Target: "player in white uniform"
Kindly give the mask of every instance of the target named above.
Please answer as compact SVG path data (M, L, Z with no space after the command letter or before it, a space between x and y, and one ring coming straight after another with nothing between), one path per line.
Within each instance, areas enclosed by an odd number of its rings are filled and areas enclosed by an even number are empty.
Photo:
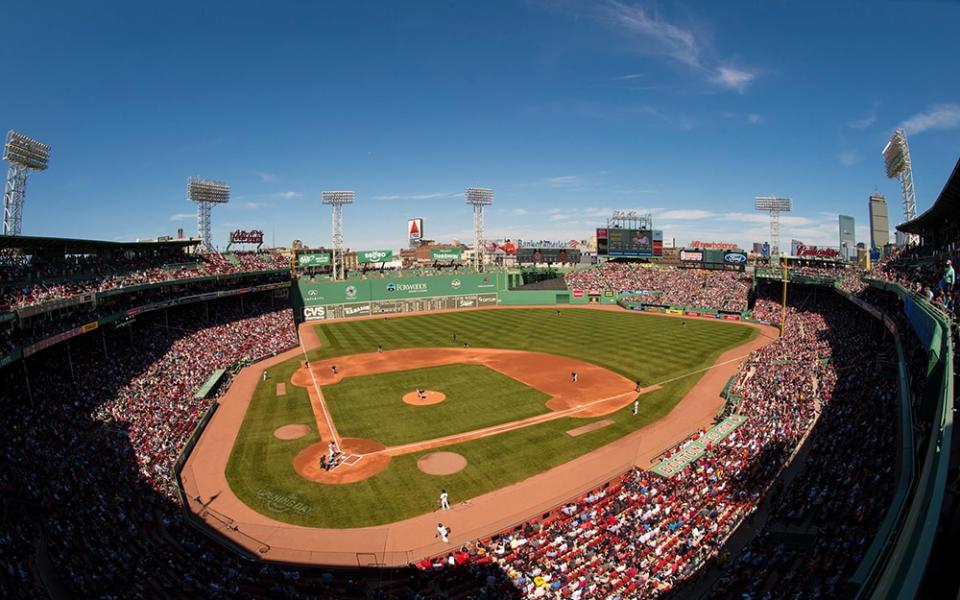
M444 543L449 543L449 531L442 523L438 523L437 528L438 535Z
M440 495L440 505L442 510L449 510L450 506L448 496L448 494L445 489L442 489Z

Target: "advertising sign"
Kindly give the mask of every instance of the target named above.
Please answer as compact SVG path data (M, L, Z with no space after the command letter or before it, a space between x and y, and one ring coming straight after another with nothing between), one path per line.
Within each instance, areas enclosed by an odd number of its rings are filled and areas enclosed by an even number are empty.
M704 257L703 252L696 250L682 250L680 253L680 260L690 262L702 262Z
M518 264L552 264L575 263L581 262L581 251L576 249L538 247L523 247L518 249L516 255Z
M297 257L297 265L302 268L329 266L331 265L331 255L328 253L312 253L310 254L299 254Z
M326 307L322 306L306 306L303 310L305 320L320 320L326 318Z
M725 263L739 266L747 264L747 255L740 251L728 251L724 253L723 260L724 264Z
M372 250L368 251L358 251L357 254L359 264L379 263L391 262L393 259L393 255L392 250Z
M229 240L230 244L263 244L263 230L257 230L246 231L242 230L235 230L230 233Z
M423 239L423 218L415 218L408 220L408 232L409 240L414 241L418 241Z
M735 250L739 248L735 243L714 242L705 242L703 241L695 240L690 243L691 248L708 249Z
M451 261L455 262L460 261L462 257L462 251L458 248L453 248L449 249L430 249L430 259L435 262L444 261Z

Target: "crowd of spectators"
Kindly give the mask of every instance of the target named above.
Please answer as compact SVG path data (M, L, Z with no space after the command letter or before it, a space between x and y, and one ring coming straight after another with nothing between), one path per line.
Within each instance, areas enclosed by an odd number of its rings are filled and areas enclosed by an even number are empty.
M647 295L637 297L645 303L674 306L706 308L738 312L746 310L751 283L751 278L738 271L710 271L695 269L684 269L666 266L653 266L634 263L619 263L607 262L600 266L568 273L565 277L568 288L585 290L646 291Z
M814 519L828 531L837 528L844 533L835 541L823 535L818 585L828 596L837 591L836 583L856 565L856 556L843 556L854 545L869 543L878 515L889 501L891 450L881 444L892 423L889 385L857 386L861 378L873 375L861 356L882 344L877 323L829 291L819 297L804 297L789 306L785 336L753 354L738 376L733 392L741 397L738 413L749 417L742 426L673 478L664 478L647 471L632 470L604 490L568 504L549 520L533 522L485 541L467 545L455 552L421 562L418 567L432 573L466 565L498 565L501 579L526 597L589 599L649 597L668 593L717 555L730 532L754 511L821 412L824 424L817 436L816 460L807 465L809 488L793 488L783 496L784 517L799 520ZM827 476L818 473L832 450L845 449L855 455L857 442L867 444L873 454L834 467ZM790 579L770 584L776 591L772 597L785 597L805 589L806 581ZM762 297L758 302L759 315L779 318L780 304ZM724 585L730 591L740 579L729 578ZM849 508L839 506L848 501L854 502Z
M0 402L5 414L0 441L0 491L4 496L4 509L0 514L0 592L4 598L72 597L85 598L266 598L426 598L466 590L475 597L503 597L484 592L493 567L479 566L438 576L411 569L383 571L373 576L358 569L292 568L247 560L212 541L189 523L174 489L173 470L176 459L213 399L193 396L212 371L283 350L296 343L291 309L272 311L269 297L230 298L210 303L209 312L198 304L144 316L120 329L84 335L54 347L30 357L22 368L0 370Z
M152 284L207 276L260 271L289 267L289 261L284 255L270 253L238 252L226 255L212 252L193 255L127 258L112 257L108 260L93 256L75 256L61 262L38 265L6 265L0 269L0 309L11 310L86 294L146 284Z

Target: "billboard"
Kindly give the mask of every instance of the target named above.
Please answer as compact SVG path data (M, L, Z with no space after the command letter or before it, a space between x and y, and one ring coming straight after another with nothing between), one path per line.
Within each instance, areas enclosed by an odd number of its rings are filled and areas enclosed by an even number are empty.
M312 253L310 254L297 254L297 266L301 268L331 266L331 255L328 253Z
M650 257L663 255L663 235L661 230L648 230L609 228L599 228L597 232L597 254L616 257Z
M449 249L430 249L430 260L435 262L440 261L460 261L462 257L461 249L457 248L453 248Z
M229 233L229 244L263 244L263 230L257 230L245 231L243 230L235 230Z
M393 259L393 255L392 250L372 250L368 251L358 251L357 254L359 264L379 263L391 262Z
M419 241L423 239L423 218L415 218L408 220L408 225L407 225L409 241Z
M463 275L413 277L390 279L379 279L332 282L327 280L314 282L302 277L298 283L301 295L305 306L315 306L345 304L355 304L359 306L374 301L398 301L415 298L479 294L496 294L498 290L496 277L492 274L461 274Z
M687 262L703 262L704 256L703 252L699 250L689 250L685 249L680 252L680 260Z
M551 264L578 263L581 259L581 251L577 249L557 248L527 247L518 249L516 255L517 262L521 264Z

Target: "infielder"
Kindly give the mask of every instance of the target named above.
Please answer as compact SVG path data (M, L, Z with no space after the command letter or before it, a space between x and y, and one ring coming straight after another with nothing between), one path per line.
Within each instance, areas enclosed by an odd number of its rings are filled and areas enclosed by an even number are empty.
M634 403L633 404L633 414L635 417L638 413L639 403L639 399L635 399Z
M449 510L450 506L448 496L448 494L445 489L442 489L440 495L440 504L441 510Z

